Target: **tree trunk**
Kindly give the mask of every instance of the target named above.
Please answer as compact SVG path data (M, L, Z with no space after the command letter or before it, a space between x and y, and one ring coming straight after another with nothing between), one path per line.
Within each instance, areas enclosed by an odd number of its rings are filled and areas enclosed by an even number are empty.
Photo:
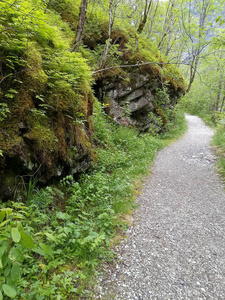
M223 91L223 95L222 102L220 108L220 112L222 112L224 106L225 100L225 81L224 83Z
M184 30L184 34L189 38L191 51L190 49L189 54L189 58L191 54L190 72L189 81L187 92L190 92L191 86L194 81L197 70L198 65L201 58L200 56L206 46L207 47L210 43L210 41L206 43L204 38L205 34L205 29L206 31L205 25L207 17L213 9L212 5L214 1L208 0L199 0L194 2L190 1L184 1L184 5L186 8L188 4L188 11L187 20L188 24L185 24L185 11L182 7L182 14L181 18L182 24ZM198 35L194 35L191 31L192 28L191 21L192 16L191 13L193 9L198 9ZM182 4L183 5L183 1Z
M190 66L190 76L188 87L186 91L188 93L190 91L192 84L194 81L197 70L198 65L200 57L199 58L200 52L198 51L196 55L194 55L192 62Z
M172 26L171 22L173 17L174 0L169 0L166 12L166 15L164 21L163 30L163 34L161 39L158 44L158 47L161 51L164 45L164 40L165 38L169 33L171 31L170 26Z
M151 17L150 28L148 33L148 37L150 37L152 31L153 25L155 18L158 8L159 0L157 0L155 10L153 16Z
M105 45L101 61L99 65L99 69L102 69L104 66L108 55L110 43L111 38L111 34L113 23L113 0L110 0L109 11L109 21L108 34L108 38Z
M80 10L79 20L78 24L76 34L74 45L74 50L79 48L79 45L82 39L84 28L85 23L86 19L87 6L88 0L83 0L81 1Z
M218 89L215 105L214 110L217 111L218 111L220 99L221 97L222 82L222 76L219 81L218 88Z
M225 100L225 96L223 96L222 103L220 108L220 112L222 112Z
M145 7L144 14L143 18L140 23L137 30L137 33L140 34L143 30L147 21L148 16L152 3L153 0L150 0L149 4L148 1L149 0L145 0Z

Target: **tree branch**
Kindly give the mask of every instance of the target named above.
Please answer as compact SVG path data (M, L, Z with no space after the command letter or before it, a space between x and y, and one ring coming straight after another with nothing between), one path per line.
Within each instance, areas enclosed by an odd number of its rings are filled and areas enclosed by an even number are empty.
M192 67L194 69L196 68L187 63L180 63L176 62L172 63L170 62L164 63L166 62L161 63L157 62L147 62L145 63L136 64L126 65L121 65L113 66L97 70L91 73L91 75L93 75L100 72L112 69L119 68L135 67L139 67L141 66L153 64L161 66L166 65L184 65Z

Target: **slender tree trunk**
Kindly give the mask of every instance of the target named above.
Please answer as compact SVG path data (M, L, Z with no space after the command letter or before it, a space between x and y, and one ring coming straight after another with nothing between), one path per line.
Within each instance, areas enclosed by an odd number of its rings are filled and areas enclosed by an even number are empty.
M218 90L215 104L214 109L216 111L218 111L220 99L221 97L222 82L222 76L219 81L218 88Z
M225 83L224 81L223 91L223 95L222 102L220 108L220 112L222 112L224 106L225 100Z
M159 43L158 44L158 48L161 50L163 48L164 42L165 37L169 34L170 31L171 21L173 17L174 0L169 0L169 2L167 8L166 14L164 22L163 31L163 35Z
M198 65L200 57L199 59L199 57L200 53L197 53L193 58L192 62L190 66L190 74L188 87L186 91L188 93L190 91L192 84L194 81L197 70Z
M79 45L82 39L86 17L87 8L88 0L83 0L81 1L80 10L79 20L78 24L76 34L74 45L74 50L79 48Z
M155 18L158 8L159 0L157 0L155 9L154 14L151 18L150 28L148 33L148 37L150 37L152 31L153 25Z
M223 96L222 103L221 102L220 112L222 112L224 105L225 100L225 96Z
M102 69L104 67L108 54L110 45L111 35L112 28L113 24L113 0L110 0L109 9L109 19L108 36L108 40L106 42L103 53L101 61L99 65L99 69Z
M201 42L204 32L204 27L206 20L207 15L209 12L210 5L210 1L202 0L201 3L201 9L199 13L199 17L198 36L198 41L196 46L192 46L192 51L193 57L192 62L190 66L190 78L187 90L187 92L189 92L191 88L191 86L194 81L198 66L200 58L200 55L207 44L202 44L202 40ZM189 31L189 33L188 35L192 42L194 42ZM189 13L190 15L190 10L191 6L189 8ZM197 51L196 49L197 47Z
M137 30L137 33L140 34L143 30L147 21L148 16L152 3L153 0L150 0L148 4L148 0L145 0L145 6L144 15L141 21Z

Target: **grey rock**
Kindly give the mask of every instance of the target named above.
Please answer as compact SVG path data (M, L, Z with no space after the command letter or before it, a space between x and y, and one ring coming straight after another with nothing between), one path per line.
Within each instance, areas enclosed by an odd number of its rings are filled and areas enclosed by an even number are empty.
M127 77L128 81L124 82L120 77L113 77L109 82L108 78L99 80L95 87L95 93L97 97L101 102L109 104L106 110L107 113L112 116L113 120L119 124L135 126L141 131L146 131L150 130L157 133L163 130L165 124L167 123L165 110L169 110L172 111L179 97L185 93L177 90L171 85L168 85L168 102L163 104L162 98L160 101L155 98L158 90L162 89L162 82L158 77L151 73L144 75L137 71L131 70L133 71L127 72Z

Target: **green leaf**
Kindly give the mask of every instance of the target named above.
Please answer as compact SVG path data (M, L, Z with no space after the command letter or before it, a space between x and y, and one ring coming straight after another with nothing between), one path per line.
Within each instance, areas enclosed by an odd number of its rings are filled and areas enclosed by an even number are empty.
M20 243L23 247L30 248L34 248L35 244L34 246L34 242L31 236L22 231L20 231L21 236Z
M7 265L5 269L4 270L4 276L7 277L8 277L8 276L10 273L11 269L11 265Z
M53 252L53 251L52 247L43 243L40 243L40 246L45 253L46 254L50 256L50 257L54 259Z
M1 210L0 213L0 222L2 222L4 220L6 213L5 211Z
M37 248L33 249L34 252L39 254L43 256L47 255L46 254L41 248Z
M11 298L15 298L15 297L17 293L14 287L11 286L6 284L3 284L2 287L4 292L7 296Z
M0 291L0 300L3 300L3 296L1 290Z
M20 221L17 222L17 227L20 233L21 235L21 233L25 233L24 229Z
M2 264L4 268L5 268L7 264L9 259L7 254L5 251L2 257Z
M222 17L223 16L219 16L216 18L216 22L219 22Z
M12 215L12 211L14 211L10 208L6 208L2 209L3 212L4 210L7 216L8 217L11 213Z
M6 246L0 247L0 258L1 258L7 249L7 244Z
M49 240L56 242L56 238L51 234L47 232L43 234L47 235L45 236L48 237Z
M11 235L14 242L19 242L21 238L21 235L18 229L19 228L12 228L11 231Z
M11 278L13 282L15 282L20 279L21 275L20 270L20 264L17 262L16 262L12 265L11 274Z
M0 242L1 244L3 240L4 242L7 241L8 241L8 237L6 235L0 234Z
M11 276L8 276L6 279L6 284L10 286L14 286L14 282L12 281Z
M22 262L24 261L24 256L22 252L22 251L17 248L11 248L10 253L9 252L10 257L14 258L19 261Z
M9 222L10 222L9 218L8 220L4 220L6 221L0 223L0 227L6 226L5 225Z

